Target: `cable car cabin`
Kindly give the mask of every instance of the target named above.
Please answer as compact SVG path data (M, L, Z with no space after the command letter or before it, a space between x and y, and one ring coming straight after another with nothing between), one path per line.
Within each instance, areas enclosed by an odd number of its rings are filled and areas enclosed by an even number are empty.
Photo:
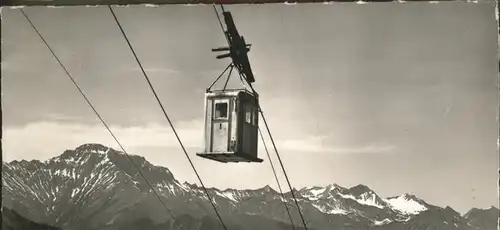
M197 153L198 156L224 163L231 162L261 162L264 160L257 158L258 146L258 96L244 89L240 90L236 90L214 91L205 93L205 148L204 153Z

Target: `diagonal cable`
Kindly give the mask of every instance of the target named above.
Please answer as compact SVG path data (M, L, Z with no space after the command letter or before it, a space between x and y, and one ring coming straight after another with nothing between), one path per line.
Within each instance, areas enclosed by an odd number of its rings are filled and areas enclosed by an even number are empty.
M288 206L280 183L275 169L266 144L263 136L261 132L260 127L258 130L264 147L267 154L268 159L274 175L276 181L279 189L280 194L283 199L282 202L285 207L287 213L293 228L293 230L296 230L295 223L294 225L290 210Z
M269 128L266 120L263 113L261 108L259 104L259 112L260 112L270 138L279 162L283 171L287 182L291 192L293 198L298 210L302 223L305 229L306 230L308 230L305 220L299 205L293 189L292 187L289 179L278 151L276 146Z
M43 37L36 27L29 18L22 8L20 10L31 26L39 36L43 42L47 47L53 56L63 69L69 78L78 90L85 100L111 135L116 142L125 154L129 160L143 178L154 193L165 209L175 221L175 217L170 209L168 209L164 201L160 197L160 196L149 181L144 175L141 170L137 166L114 134L111 130L107 124L97 111L93 105L83 92L76 81L74 79L62 63L50 46ZM181 229L183 228L180 225L177 226Z
M261 108L259 104L259 111L261 114L267 130L269 134L272 143L277 156L289 187L293 198L296 205L302 221L305 230L308 230L306 223L302 214L302 212L299 205L292 187L288 177L280 156L275 144L272 136ZM220 25L228 42L229 48L231 48L231 45L222 25L221 19L220 18L215 7L215 5L213 5L218 20ZM255 95L257 95L255 90L251 84L246 77L239 73L240 77L244 79L246 83L247 83ZM220 4L220 7L224 13L224 9L222 4Z
M202 181L200 176L196 169L181 140L167 113L160 100L152 84L134 50L120 23L113 10L109 4L108 6L118 26L128 45L140 68L145 78L161 109L164 115L171 127L183 151L189 162L199 181L202 186L204 191L224 229L227 230L227 228L223 221L221 216L216 207L207 189Z
M296 196L285 169L279 153L275 144L274 139L271 133L268 125L263 112L261 108L260 104L258 104L258 109L264 122L266 129L268 133L279 162L284 174L286 180L288 185L294 201L296 205L303 225L305 230L308 230L308 228L305 220L300 207L297 200ZM247 78L243 75L240 72L240 77L245 80L245 81L251 89L255 96L257 93L250 82L248 82Z

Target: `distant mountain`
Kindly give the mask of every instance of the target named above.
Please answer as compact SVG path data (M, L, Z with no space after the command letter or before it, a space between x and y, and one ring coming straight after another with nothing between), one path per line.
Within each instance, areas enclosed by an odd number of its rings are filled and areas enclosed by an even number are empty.
M77 230L82 229L88 230L101 229L108 230L139 229L175 229L181 224L185 230L222 229L211 206L201 188L193 184L179 182L167 168L153 165L140 156L132 156L134 165L120 152L99 144L85 144L44 162L34 161L15 161L2 164L2 178L4 202L5 206L38 223L45 223L65 229ZM435 229L486 230L497 229L498 208L483 212L475 209L463 216L449 207L443 208L429 204L414 195L406 194L396 197L382 198L364 184L348 188L334 184L326 186L306 187L295 191L298 201L310 230L354 229L428 229L424 226L431 226ZM240 230L283 229L293 229L283 204L281 195L270 187L266 186L260 189L246 190L208 188L217 207L229 229ZM174 221L136 170L134 166L140 167L142 172L159 193L164 203L176 217ZM299 227L301 222L290 193L286 193L284 200L291 210L294 224Z
M495 207L491 207L487 209L481 209L473 208L463 216L468 220L469 220L470 225L476 228L477 229L497 229L498 225L499 211L499 209Z

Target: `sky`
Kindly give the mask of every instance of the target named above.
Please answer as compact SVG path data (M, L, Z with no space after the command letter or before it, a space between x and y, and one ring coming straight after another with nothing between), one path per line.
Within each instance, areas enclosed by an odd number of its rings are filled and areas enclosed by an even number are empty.
M329 4L307 4L291 5L277 4L228 6L240 32L252 46L249 56L256 79L254 86L260 95L262 108L293 187L335 184L348 187L364 183L383 197L412 193L432 204L465 212L473 207L486 208L497 204L498 163L497 141L498 125L496 120L498 101L497 31L493 3L469 3L452 2L435 4L425 3ZM169 168L179 181L197 182L195 175L161 111L109 10L105 7L67 7L61 8L27 7L25 11L129 153L143 156L154 164ZM222 188L258 188L268 185L277 188L263 145L259 143L259 155L263 163L222 164L197 157L203 146L204 91L227 65L229 61L216 59L210 48L225 46L225 41L212 6L177 6L155 7L116 7L115 12L150 78L206 186ZM116 144L18 9L3 8L2 13L2 71L3 159L47 160L84 143L99 143L118 149ZM275 153L271 152L273 163L277 163ZM235 77L230 86L239 86ZM280 169L281 184L286 185Z

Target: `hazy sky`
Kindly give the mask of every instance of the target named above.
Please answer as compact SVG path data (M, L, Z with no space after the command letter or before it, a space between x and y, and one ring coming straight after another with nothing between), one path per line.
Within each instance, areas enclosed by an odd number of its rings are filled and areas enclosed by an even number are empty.
M347 187L365 183L382 196L399 195L406 192L413 193L431 203L443 206L449 205L462 213L472 207L484 208L497 204L497 173L499 160L497 150L497 34L493 3L470 4L454 2L437 4L421 3L396 4L384 3L359 5L353 4L247 5L229 6L240 32L252 46L250 58L256 77L255 88L260 92L262 106L293 186L325 185L335 183ZM27 13L130 153L145 156L151 163L168 167L180 181L198 182L144 79L107 7L72 7L60 8L28 7ZM116 13L148 73L206 185L222 188L257 188L267 184L277 187L261 143L260 156L266 161L261 164L222 164L195 157L202 147L204 90L227 65L227 60L217 60L209 49L224 45L225 41L212 6L181 6L116 8ZM18 9L2 9L2 90L4 159L48 159L84 143L100 143L116 148L116 144L98 120Z

